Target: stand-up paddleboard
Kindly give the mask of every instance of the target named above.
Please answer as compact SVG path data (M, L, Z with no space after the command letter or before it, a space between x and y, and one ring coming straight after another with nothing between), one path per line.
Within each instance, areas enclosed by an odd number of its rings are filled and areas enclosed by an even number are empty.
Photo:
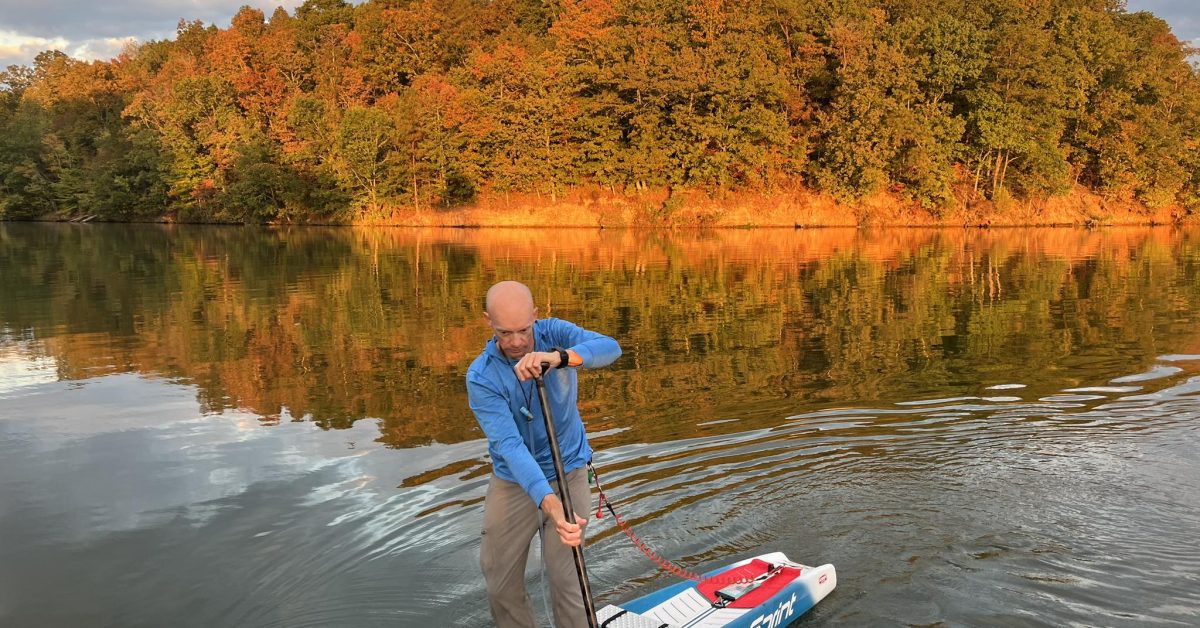
M699 581L685 581L619 605L609 605L596 612L601 628L780 628L797 619L832 591L836 585L836 571L832 564L812 567L791 562L783 553L775 552L744 560L705 574Z

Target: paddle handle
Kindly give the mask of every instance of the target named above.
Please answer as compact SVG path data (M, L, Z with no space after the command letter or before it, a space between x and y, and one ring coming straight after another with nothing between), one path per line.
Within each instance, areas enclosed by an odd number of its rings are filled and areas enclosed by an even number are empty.
M558 483L558 495L562 503L565 519L571 523L577 523L571 504L570 493L563 464L543 376L549 369L549 363L543 362L541 366L541 374L536 379L539 401L551 450L553 462ZM590 628L599 628L595 607L586 570L586 566L581 545L572 548L574 560Z

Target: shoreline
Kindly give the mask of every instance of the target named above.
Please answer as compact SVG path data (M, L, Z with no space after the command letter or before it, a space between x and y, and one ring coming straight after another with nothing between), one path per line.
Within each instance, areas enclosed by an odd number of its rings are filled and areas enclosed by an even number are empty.
M790 230L795 231L828 231L893 229L912 230L981 230L1145 228L1175 228L1200 226L1200 218L1171 222L1142 221L1093 223L1017 223L961 224L944 223L932 224L915 223L895 224L876 223L866 224L745 224L661 227L641 225L535 224L531 223L507 224L400 223L358 222L269 222L265 223L161 220L94 220L86 223L67 219L43 218L24 219L0 219L0 224L80 224L244 227L285 228L341 228L422 229L472 231L492 230L635 231L657 232L664 231L693 232L718 231Z
M803 190L787 193L729 193L717 197L700 191L653 190L635 194L625 194L590 188L576 188L552 202L533 194L486 195L471 205L452 208L389 207L375 212L373 217L341 220L297 220L257 222L218 220L189 220L167 215L158 219L115 219L96 216L47 215L3 222L26 222L230 225L429 228L466 229L516 228L525 229L650 229L655 230L764 229L996 228L1067 227L1071 228L1180 226L1200 223L1200 215L1178 206L1151 208L1133 202L1108 200L1081 187L1065 195L1043 199L991 201L961 201L936 213L895 195L878 194L853 203L842 202L826 194Z

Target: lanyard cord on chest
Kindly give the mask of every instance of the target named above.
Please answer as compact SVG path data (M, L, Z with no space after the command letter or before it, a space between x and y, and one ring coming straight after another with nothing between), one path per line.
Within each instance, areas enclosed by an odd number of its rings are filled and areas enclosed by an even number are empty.
M521 390L525 403L520 409L521 414L525 416L527 422L532 422L534 417L529 408L531 404L531 392L518 378L517 380L518 388Z
M532 422L534 418L530 408L532 404L532 386L526 389L525 382L522 382L513 369L511 365L507 365L507 370L512 373L516 381L518 389L521 391L523 399L525 403L518 411L525 417L527 422ZM536 351L536 339L534 348ZM529 448L532 452L532 447Z

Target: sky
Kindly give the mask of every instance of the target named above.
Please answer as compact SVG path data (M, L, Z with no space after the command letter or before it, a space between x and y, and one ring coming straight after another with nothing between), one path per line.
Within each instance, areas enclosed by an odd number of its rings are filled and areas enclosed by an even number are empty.
M13 64L29 65L38 52L55 48L81 60L110 59L118 55L127 43L174 38L179 20L200 20L226 28L240 7L246 5L261 9L268 18L278 5L292 11L303 0L122 0L114 1L78 0L0 0L0 69Z
M292 11L303 0L123 0L116 2L98 2L91 0L0 0L0 69L12 64L29 65L38 52L55 48L79 59L110 59L116 56L128 42L173 38L179 19L197 20L227 28L232 17L242 5L247 5L262 9L268 17L278 5ZM1127 0L1128 11L1149 11L1167 21L1179 38L1200 47L1200 3L1195 0Z

